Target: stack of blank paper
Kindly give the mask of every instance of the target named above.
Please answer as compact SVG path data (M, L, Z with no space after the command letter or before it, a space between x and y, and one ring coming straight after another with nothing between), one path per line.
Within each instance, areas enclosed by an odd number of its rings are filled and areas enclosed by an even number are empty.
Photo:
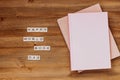
M71 69L72 71L76 70L80 72L82 71L80 70L85 70L102 69L107 69L111 68L111 65L110 58L112 59L117 57L120 56L119 51L116 44L111 32L108 27L108 16L107 12L102 12L101 8L99 4L95 4L97 5L94 5L85 9L79 11L75 13L71 13L67 16L64 17L57 20L60 28L65 40L67 45L70 50Z

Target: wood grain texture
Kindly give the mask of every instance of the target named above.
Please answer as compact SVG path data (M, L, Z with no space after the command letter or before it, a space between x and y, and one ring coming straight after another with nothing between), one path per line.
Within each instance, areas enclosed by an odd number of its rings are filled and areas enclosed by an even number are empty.
M101 7L102 7L103 11L108 11L109 13L109 22L110 28L113 34L119 48L120 50L120 0L68 0L17 0L0 0L0 80L52 80L119 80L120 78L120 56L116 59L112 60L112 69L107 71L100 71L102 70L94 71L85 71L79 74L76 72L71 72L70 70L69 51L67 47L61 32L56 21L57 19L66 15L70 12L74 12L92 5L98 3L100 3ZM48 33L27 33L25 29L29 26L41 26L48 27L49 30ZM45 41L42 43L27 42L23 42L22 39L23 36L41 36L45 37ZM34 45L51 45L52 47L51 51L50 52L44 51L34 51L33 48ZM40 61L28 61L26 56L30 54L34 54L42 56Z

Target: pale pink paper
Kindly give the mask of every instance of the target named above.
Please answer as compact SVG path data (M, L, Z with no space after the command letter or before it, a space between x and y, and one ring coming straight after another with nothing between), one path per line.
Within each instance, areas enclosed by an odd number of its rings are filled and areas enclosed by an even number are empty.
M69 38L68 25L68 17L66 16L57 20L58 23L64 38L67 45L70 50L69 42ZM120 56L120 54L116 43L110 30L109 29L110 34L109 32L110 38L110 47L111 55L111 59L113 59ZM102 10L99 4L96 4L92 6L84 9L77 12L75 13L79 13L82 12L82 13L89 12L102 12ZM81 72L80 70L79 72Z
M66 16L57 20L58 23L62 33L64 37L66 43L69 49L70 49L69 42L69 38L68 25L68 17ZM109 32L110 36L110 43L111 47L110 45L111 53L111 59L113 59L120 56L120 54L116 43L110 30L109 29L110 34ZM75 13L80 13L93 12L102 12L101 8L99 4L95 4L97 5L94 5L85 9L81 10Z
M110 51L109 35L108 20L108 16L107 12L98 12L94 13L72 13L68 14L69 29L70 35L70 53L71 67L71 71L80 70L86 70L103 69L107 69L111 68Z

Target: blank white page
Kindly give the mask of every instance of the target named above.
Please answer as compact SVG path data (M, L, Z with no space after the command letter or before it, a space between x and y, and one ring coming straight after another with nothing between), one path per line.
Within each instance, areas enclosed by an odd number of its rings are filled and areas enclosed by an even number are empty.
M102 69L107 69L111 68L110 53L109 33L108 22L108 16L107 12L99 12L95 13L74 13L68 14L69 27L70 41L70 51L71 69L72 71L77 70L85 70Z

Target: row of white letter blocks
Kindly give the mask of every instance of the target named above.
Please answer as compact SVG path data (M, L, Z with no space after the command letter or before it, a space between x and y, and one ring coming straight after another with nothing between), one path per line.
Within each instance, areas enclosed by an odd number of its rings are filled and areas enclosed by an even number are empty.
M23 41L30 41L43 42L44 41L44 37L23 37Z
M46 27L40 27L42 28L36 27L28 27L27 30L27 32L48 32L48 28Z

